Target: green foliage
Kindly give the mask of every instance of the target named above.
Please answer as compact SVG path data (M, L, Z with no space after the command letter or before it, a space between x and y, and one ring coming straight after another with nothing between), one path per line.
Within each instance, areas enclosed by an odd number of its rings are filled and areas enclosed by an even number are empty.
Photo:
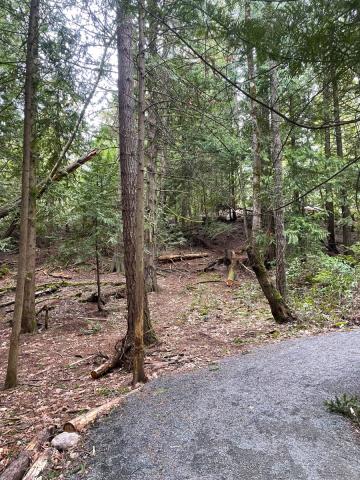
M319 251L322 242L325 241L327 234L325 229L322 224L324 217L324 213L309 216L293 215L289 218L289 221L286 226L286 236L290 251L290 252L313 251Z
M11 238L0 238L0 252L11 252L13 249L13 242Z
M213 221L207 221L202 225L201 230L205 236L211 238L209 239L215 240L219 236L226 234L230 234L236 230L237 226L232 223L221 222L215 220Z
M327 409L331 412L340 414L350 419L360 427L360 399L356 396L349 396L344 394L338 397L337 395L333 400L328 400L324 402Z
M358 286L360 279L360 268L351 264L347 261L346 257L338 256L331 257L323 253L319 253L316 255L308 255L303 258L296 257L290 262L288 270L288 276L291 289L291 299L298 311L308 319L308 321L322 323L335 322L339 322L339 318L346 317L352 301L353 292Z
M84 328L80 330L83 335L93 335L98 333L101 332L102 328L102 325L98 322L96 322L96 323L88 325L88 326L85 330Z
M170 249L176 247L185 246L188 242L184 234L181 224L177 223L171 223L170 219L163 215L159 215L157 223L157 235L158 249L163 250Z
M7 275L10 271L9 267L7 266L9 265L4 264L2 265L0 265L0 279L1 279Z

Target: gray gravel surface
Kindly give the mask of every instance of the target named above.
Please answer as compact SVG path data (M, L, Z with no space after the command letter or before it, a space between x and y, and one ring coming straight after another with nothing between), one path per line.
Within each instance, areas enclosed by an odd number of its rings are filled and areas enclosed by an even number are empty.
M360 480L360 436L348 420L326 411L323 401L343 392L360 394L360 330L353 331L291 340L254 349L251 353L220 361L218 366L153 381L139 393L129 397L127 403L98 424L89 434L87 441L89 449L95 444L96 454L87 465L85 478L89 480L242 480Z

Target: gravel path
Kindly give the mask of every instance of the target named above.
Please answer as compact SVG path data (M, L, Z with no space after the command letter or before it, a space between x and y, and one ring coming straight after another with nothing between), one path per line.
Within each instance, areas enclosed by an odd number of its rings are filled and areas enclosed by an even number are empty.
M131 397L125 406L116 411L90 432L87 446L96 445L96 455L87 466L86 479L93 480L283 480L360 480L360 438L349 421L326 411L323 405L324 400L344 392L360 395L360 330L287 341L255 349L251 353L222 361L217 366L191 373L159 379L146 386L142 392Z

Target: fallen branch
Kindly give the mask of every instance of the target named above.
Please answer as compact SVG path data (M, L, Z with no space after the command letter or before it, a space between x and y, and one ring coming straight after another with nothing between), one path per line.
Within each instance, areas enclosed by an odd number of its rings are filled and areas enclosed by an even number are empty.
M65 178L99 153L99 150L93 150L79 159L69 165L62 170L58 171L50 180L44 181L39 182L36 187L37 194L37 198L40 198L48 189L51 183L56 182ZM8 204L0 208L0 219L4 218L12 212L20 207L21 199L19 198Z
M207 257L209 256L209 253L190 253L186 254L175 254L161 255L156 259L160 262L165 263L175 262L178 261L189 260Z
M107 360L109 358L101 352L98 352L84 358L82 358L68 365L69 368L73 368L74 366L78 366L84 363L86 363L90 360L95 359L98 357L100 357Z
M120 397L118 397L77 417L69 421L64 424L63 429L66 432L81 432L94 422L99 416L108 414L114 408L118 406L130 395L138 391L140 389L135 389Z
M224 257L220 257L216 259L207 264L205 268L202 271L206 272L214 270L217 265L220 265L224 263Z
M72 276L67 274L61 273L51 273L47 271L44 271L44 274L50 276L54 278L67 279L71 279L72 277Z
M210 279L208 280L203 280L195 283L192 285L196 285L210 283L222 283L223 281L223 279Z
M5 470L0 477L0 480L21 480L29 467L32 461L36 461L36 460L40 454L40 449L45 442L49 441L54 432L54 427L50 427L44 429L38 433L22 452L18 456Z

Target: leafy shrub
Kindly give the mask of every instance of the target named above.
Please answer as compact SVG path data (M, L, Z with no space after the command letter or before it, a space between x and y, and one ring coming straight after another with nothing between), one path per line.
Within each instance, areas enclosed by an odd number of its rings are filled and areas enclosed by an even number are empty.
M353 293L358 284L360 277L360 266L349 263L346 258L342 256L330 257L323 253L316 255L309 255L302 259L296 258L290 262L288 272L288 276L291 287L292 300L297 310L302 313L310 320L322 323L327 322L336 322L345 317L351 304Z
M11 252L13 249L12 239L10 238L3 238L5 239L0 239L0 252Z
M321 212L308 216L298 216L294 215L290 217L289 221L286 228L286 234L287 242L291 251L291 249L296 251L300 250L309 252L310 251L314 252L319 250L322 242L326 239L327 233L325 229L321 225L324 214Z

